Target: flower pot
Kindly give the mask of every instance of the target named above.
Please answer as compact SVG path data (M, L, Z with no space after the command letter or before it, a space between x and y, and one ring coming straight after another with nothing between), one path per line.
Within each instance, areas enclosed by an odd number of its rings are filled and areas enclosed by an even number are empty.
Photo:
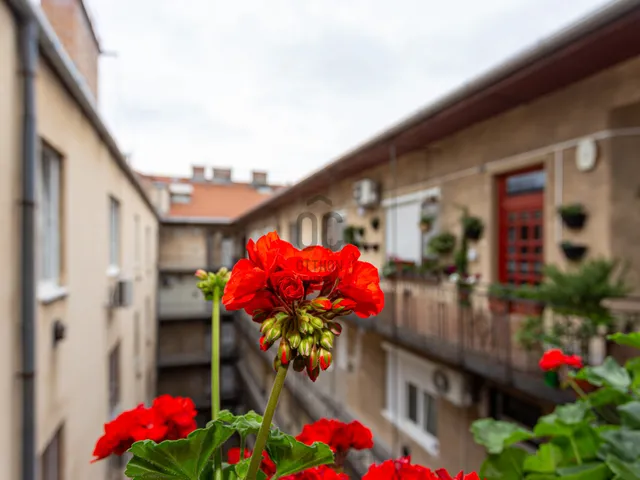
M430 223L422 222L418 225L420 225L420 228L423 233L429 232L431 229L431 225Z
M560 382L558 372L554 371L548 371L544 373L544 383L551 388L557 388L560 386Z
M586 213L582 212L581 213L561 214L562 221L567 228L574 230L579 230L583 228L586 221L587 217Z
M534 300L518 299L514 299L511 304L511 312L517 314L528 316L541 316L544 310L545 305L539 302Z
M509 307L509 303L507 299L503 297L495 296L490 295L488 298L489 308L490 311L495 314L504 314L508 313Z
M467 227L465 231L465 235L468 239L476 241L480 239L482 235L483 229L481 228Z
M583 258L587 251L588 247L584 245L570 244L565 243L560 245L562 249L566 258L571 261L579 261Z

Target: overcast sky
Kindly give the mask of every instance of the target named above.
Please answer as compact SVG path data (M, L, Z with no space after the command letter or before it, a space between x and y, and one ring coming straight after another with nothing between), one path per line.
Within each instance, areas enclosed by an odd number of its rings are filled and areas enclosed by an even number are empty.
M148 173L189 174L191 164L231 166L237 180L247 180L251 169L266 169L273 181L292 183L522 49L605 4L605 0L238 0L87 0L104 50L116 54L101 59L100 107L124 151L131 154L134 167Z

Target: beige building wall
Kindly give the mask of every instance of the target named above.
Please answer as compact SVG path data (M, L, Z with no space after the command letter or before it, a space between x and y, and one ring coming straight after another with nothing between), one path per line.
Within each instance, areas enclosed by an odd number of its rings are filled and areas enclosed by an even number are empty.
M56 298L38 293L36 319L37 454L41 456L57 431L62 428L63 478L106 478L108 462L90 465L93 447L110 415L108 404L109 392L108 363L109 353L116 344L120 344L120 409L129 409L148 399L155 369L156 334L155 327L157 248L158 223L154 214L119 166L92 126L46 62L41 58L36 81L37 131L39 137L62 156L61 191L61 288ZM16 41L18 28L5 3L0 1L0 109L0 216L0 223L5 227L0 234L0 258L6 273L0 281L0 350L2 354L0 373L0 414L7 424L0 437L0 478L20 478L20 421L21 385L18 374L20 353L19 280L20 237L19 216L21 161L21 82ZM107 308L110 288L116 280L115 271L109 271L109 196L120 201L119 276L133 283L132 306L112 310ZM66 328L66 337L54 346L53 324L60 320Z

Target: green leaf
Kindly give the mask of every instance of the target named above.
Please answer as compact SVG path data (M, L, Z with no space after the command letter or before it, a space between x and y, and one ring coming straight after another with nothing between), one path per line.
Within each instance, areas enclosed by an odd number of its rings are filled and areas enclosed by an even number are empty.
M574 431L572 436L573 440L573 445L569 436L554 437L551 442L562 449L563 462L563 466L569 464L575 464L577 460L574 449L575 446L582 461L587 462L596 459L601 442L600 438L590 425L584 425Z
M206 471L211 456L216 449L220 448L225 441L233 435L234 429L220 423L213 423L205 429L199 429L194 431L185 439L170 441L165 441L159 444L149 440L133 444L129 452L133 454L133 458L128 462L125 473L126 476L135 480L201 480L201 475Z
M558 469L558 475L560 479L565 480L607 480L611 477L611 472L606 464L601 462L595 462Z
M526 476L524 480L556 480L558 479L557 475L553 474L549 474L533 473Z
M616 457L609 455L606 460L606 463L613 473L621 480L640 480L640 460L633 462L625 462Z
M263 417L254 411L250 411L243 415L234 415L227 410L224 410L219 413L218 420L228 424L236 431L237 431L242 438L245 438L249 435L258 433L263 419ZM208 425L212 423L210 421Z
M607 357L602 365L594 367L584 367L575 377L586 380L593 385L599 386L606 385L623 392L627 391L631 384L631 378L626 369L622 367L611 357Z
M635 332L626 334L618 332L607 337L610 340L620 345L629 346L640 349L640 332Z
M555 412L559 421L566 425L577 425L583 423L586 417L587 420L591 413L589 405L582 402L577 402L571 404L561 405L556 408Z
M536 437L567 437L572 436L577 427L573 425L567 425L559 421L557 413L553 413L539 418L538 422L534 428L534 433Z
M266 447L267 452L276 465L276 476L279 477L289 475L311 468L322 465L331 464L334 462L334 456L329 446L320 442L316 442L309 446L297 441L293 436L286 434L273 427L270 432Z
M247 458L238 463L239 464L234 465L237 478L243 479L246 478L250 464L251 458ZM266 480L267 476L263 471L259 469L257 475L257 480Z
M489 454L499 454L507 447L520 442L534 437L533 433L509 422L500 421L489 418L474 421L471 428L476 443L485 446Z
M619 406L617 408L620 415L622 425L628 427L632 429L640 429L640 401L634 401Z
M609 454L615 456L625 461L633 462L640 458L640 431L634 431L623 429L609 430L601 432L600 435L605 443L601 445L599 452L600 458L607 458Z
M553 474L562 461L562 449L556 445L550 444L542 444L535 455L528 456L524 461L524 470L528 472L545 473Z
M519 480L524 477L523 464L528 454L524 450L513 447L507 447L499 454L489 455L480 468L479 477L485 480Z
M626 393L620 391L609 387L603 387L587 395L586 399L592 407L599 407L607 405L619 405L630 401L632 397Z

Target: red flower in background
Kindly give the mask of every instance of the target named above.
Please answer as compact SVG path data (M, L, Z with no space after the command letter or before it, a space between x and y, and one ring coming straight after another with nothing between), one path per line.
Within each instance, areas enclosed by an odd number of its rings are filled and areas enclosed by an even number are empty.
M480 479L477 473L473 472L465 475L463 472L459 472L453 479L448 472L444 469L439 469L435 472L438 479L443 480L480 480Z
M539 362L540 368L545 371L554 371L565 365L574 368L582 368L583 364L581 357L574 355L566 355L559 349L552 349L545 352Z
M164 395L154 400L152 407L147 408L142 404L134 409L126 411L104 426L104 433L97 442L94 449L92 463L113 455L123 455L136 441L151 440L158 443L163 441L184 438L196 428L195 417L197 413L191 399Z
M363 480L441 480L435 474L425 467L418 465L411 464L410 457L404 457L394 460L388 460L378 465L371 465L367 473L363 476Z
M263 451L263 459L261 463L260 468L267 477L270 478L276 473L276 468L275 464L269 457L266 451ZM240 462L240 456L241 451L239 447L230 448L227 454L227 462L232 465L234 465ZM252 454L252 450L245 449L244 454L244 459L250 458Z
M337 472L331 468L323 465L315 468L308 469L293 475L281 477L281 480L349 480L349 478L346 474Z
M327 444L336 455L341 454L346 454L350 449L358 450L369 449L373 447L373 437L370 430L357 421L354 421L348 424L337 420L323 418L311 424L305 425L302 431L296 438L300 442L310 445L315 442L321 442Z

